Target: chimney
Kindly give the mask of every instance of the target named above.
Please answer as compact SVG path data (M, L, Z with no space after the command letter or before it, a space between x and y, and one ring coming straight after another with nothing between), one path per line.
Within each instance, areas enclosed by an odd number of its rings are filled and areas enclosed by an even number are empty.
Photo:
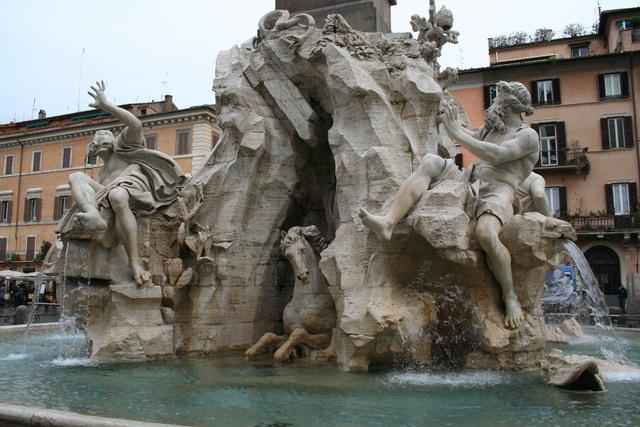
M38 115L38 119L45 119L46 117L46 111L41 109L40 111L39 109Z
M165 95L164 100L162 107L162 112L167 112L174 111L173 104L173 96L171 95Z

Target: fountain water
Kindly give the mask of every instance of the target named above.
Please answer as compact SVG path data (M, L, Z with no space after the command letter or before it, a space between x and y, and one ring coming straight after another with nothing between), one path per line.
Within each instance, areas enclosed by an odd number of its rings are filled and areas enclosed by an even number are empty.
M626 341L619 338L610 320L608 307L606 303L605 297L591 268L583 253L575 243L567 240L563 243L565 248L575 265L583 285L581 298L579 298L580 306L588 309L591 318L594 324L596 335L600 340L602 345L599 352L604 356L606 360L620 366L636 366L626 356Z

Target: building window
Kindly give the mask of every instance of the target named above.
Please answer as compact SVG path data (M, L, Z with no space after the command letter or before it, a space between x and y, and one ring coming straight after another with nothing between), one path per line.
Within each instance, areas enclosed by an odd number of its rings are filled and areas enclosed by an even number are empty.
M27 236L26 247L26 260L28 261L32 261L35 257L36 236Z
M7 254L8 238L6 237L0 237L0 261L3 261L7 259Z
M54 203L54 214L53 216L56 221L60 219L71 207L73 203L70 195L62 195L55 198Z
M618 28L623 30L626 29L631 28L632 24L631 25L631 20L618 20L620 21L616 21L616 26L617 24Z
M72 161L72 147L64 147L62 150L62 158L61 167L62 169L69 168L71 167Z
M545 190L550 209L550 211L554 217L558 217L560 212L560 204L559 187L547 187Z
M640 26L636 26L634 27L633 27L631 35L632 42L639 42L640 40Z
M616 73L598 74L599 86L599 94L601 99L628 97L629 93L627 74L626 72L618 72Z
M493 84L495 85L492 85L484 86L484 105L485 109L489 108L493 102L493 101L497 95L497 85Z
M630 214L629 188L627 184L612 184L613 192L614 214L619 215Z
M41 171L42 165L42 151L38 150L39 151L33 151L32 154L32 158L31 171L34 172Z
M33 197L25 199L25 205L24 222L40 222L41 200L42 199Z
M566 162L566 134L564 122L556 122L552 123L544 123L540 124L536 123L530 125L538 134L540 138L540 156L536 166L537 167L564 165Z
M3 200L0 204L0 223L10 223L12 218L11 219L12 207L12 202L9 200Z
M559 104L561 101L559 79L548 79L544 80L532 81L532 104L537 105L542 105Z
M557 130L555 125L542 125L540 128L540 162L541 166L550 166L559 164L557 137Z
M176 134L176 155L185 155L191 153L191 131L188 129L184 130L178 130Z
M147 149L157 150L157 134L152 134L148 135L145 135L145 144Z
M9 175L13 174L13 170L14 162L15 155L11 154L5 156L4 169L4 173L5 175Z
M602 143L603 149L629 148L633 148L633 127L631 117L627 116L623 117L602 118L601 123Z
M633 212L637 212L637 191L635 183L617 183L605 185L605 192L607 204L607 213L615 215L628 215Z
M96 165L97 163L97 157L98 156L94 155L87 154L86 159L86 164L89 165Z
M571 48L571 56L572 58L581 57L585 57L589 56L589 53L588 46L577 46Z
M552 216L559 217L565 215L567 210L566 193L566 187L547 187L545 190L547 199Z

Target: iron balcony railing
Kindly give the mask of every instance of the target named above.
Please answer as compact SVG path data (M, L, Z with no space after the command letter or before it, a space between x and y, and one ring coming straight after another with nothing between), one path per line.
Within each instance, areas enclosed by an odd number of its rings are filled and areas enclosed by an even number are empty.
M577 174L582 174L587 175L590 171L590 163L587 155L588 151L588 148L582 148L578 147L561 150L545 151L540 151L540 159L535 167L535 171L554 170L572 170Z
M571 223L577 232L606 232L630 230L640 228L639 220L635 216L627 215L607 215L605 216L584 216L567 218L566 220Z

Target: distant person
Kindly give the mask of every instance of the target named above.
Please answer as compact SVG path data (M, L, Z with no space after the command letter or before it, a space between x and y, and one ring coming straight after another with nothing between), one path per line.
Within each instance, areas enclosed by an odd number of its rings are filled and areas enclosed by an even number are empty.
M626 313L626 300L628 296L628 293L626 289L623 285L620 285L618 289L618 297L620 309L621 309L623 313Z
M0 283L0 307L4 307L5 303L6 288L4 283Z

